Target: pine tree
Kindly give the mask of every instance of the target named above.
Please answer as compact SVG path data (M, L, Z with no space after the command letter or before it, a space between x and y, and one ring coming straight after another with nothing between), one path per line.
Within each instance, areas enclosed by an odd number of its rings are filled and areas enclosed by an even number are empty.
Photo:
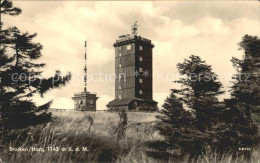
M241 50L243 50L245 54L241 60L236 58L232 58L232 62L238 73L234 76L234 80L233 85L231 88L231 99L226 99L226 104L228 108L227 113L228 118L226 119L226 123L222 129L230 136L223 138L222 136L221 142L227 142L225 150L230 150L237 151L241 148L248 148L252 147L257 144L257 126L253 123L252 115L259 114L260 100L260 62L259 58L260 54L260 39L253 36L245 35L242 40L239 44Z
M181 84L181 89L172 89L169 97L165 101L163 106L162 115L156 117L160 120L158 126L159 133L166 139L163 142L155 144L153 148L158 150L160 157L168 157L181 156L188 154L191 156L197 156L203 153L211 145L210 141L211 141L210 135L214 135L212 132L212 127L216 125L219 120L216 116L218 117L223 108L220 105L217 96L223 93L221 90L222 84L218 81L218 77L212 70L211 66L208 65L197 56L191 55L189 59L185 59L183 63L176 64L179 72L183 77L179 80L174 82Z
M12 63L13 60L14 59L6 54L7 48L11 43L10 37L11 33L14 28L2 29L3 23L1 18L0 20L0 69L0 112L1 136L2 136L1 141L3 138L3 136L6 131L4 127L5 125L6 127L6 121L7 109L11 104L11 99L16 95L13 93L9 92L3 88L5 88L5 86L2 80L4 79L4 75L5 71L9 69L8 65ZM16 16L20 14L21 13L21 9L14 7L12 2L8 0L5 0L0 2L0 18L5 14L8 15L12 16Z
M177 96L176 92L179 92L176 90L171 90L169 97L167 97L163 105L163 109L159 112L162 114L157 116L158 121L157 128L160 134L164 137L164 141L153 145L153 148L159 150L157 151L161 153L159 157L166 157L165 159L171 158L175 158L179 159L188 154L191 156L195 156L199 155L203 151L207 137L206 135L197 130L196 125L195 127L196 122L195 118L191 112L184 109L181 100Z
M50 101L42 105L38 106L32 100L33 95L38 93L42 96L51 89L63 86L70 80L71 75L62 76L60 71L56 71L53 77L45 78L41 76L42 70L46 65L42 63L37 63L37 61L41 56L42 45L39 43L34 43L33 40L36 36L36 34L23 33L15 27L5 29L1 29L0 68L0 77L1 81L0 88L0 107L2 136L13 129L25 128L29 126L44 123L50 120L52 114L47 111L53 101ZM6 0L1 3L1 14L17 15L22 12L20 9L13 7L12 2Z
M252 36L246 35L241 39L243 40L239 43L240 49L241 50L243 50L245 54L241 60L237 58L233 57L231 61L232 61L233 65L236 69L238 73L238 74L234 76L234 82L231 91L231 95L233 99L244 103L248 105L252 109L248 109L253 113L260 113L260 39L255 36Z
M221 91L222 85L219 81L217 76L212 70L211 66L206 64L199 56L190 55L189 59L185 59L183 63L176 64L180 74L184 77L177 81L183 87L179 90L179 94L182 96L182 100L185 105L190 109L192 109L195 113L197 121L197 126L199 130L203 132L209 130L213 124L211 123L214 118L214 114L220 111L218 106L219 102L217 96L223 93L223 91Z

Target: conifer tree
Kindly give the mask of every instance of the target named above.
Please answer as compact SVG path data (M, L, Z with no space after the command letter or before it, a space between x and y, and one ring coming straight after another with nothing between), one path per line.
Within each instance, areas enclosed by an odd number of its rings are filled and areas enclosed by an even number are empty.
M8 47L11 43L11 39L10 37L11 33L14 29L14 27L8 28L9 29L4 29L2 28L3 24L2 19L0 19L0 99L0 113L1 135L2 137L5 132L6 131L4 127L5 125L6 127L5 121L6 123L6 116L7 112L6 109L11 105L11 101L15 94L8 91L4 89L5 87L3 80L5 75L3 74L9 69L8 65L12 63L13 59L13 58L6 54L7 49ZM8 0L4 0L0 2L0 18L4 15L16 16L20 14L22 9L14 7L12 2Z
M187 154L193 156L197 156L203 153L208 147L210 141L210 137L212 126L218 123L218 118L216 118L221 110L217 96L223 93L221 90L222 84L218 81L218 77L212 70L211 66L206 64L200 57L192 55L187 59L185 59L183 63L176 64L179 72L183 77L176 82L182 85L181 89L172 89L169 97L167 97L163 106L162 115L156 117L160 120L158 126L159 133L165 137L165 142L157 144L158 149L161 153L167 153L165 157L180 156ZM161 145L164 148L160 148Z
M185 59L183 63L176 64L178 69L179 73L184 77L175 82L181 84L182 88L180 89L178 94L182 96L181 101L190 109L194 111L196 116L198 129L203 132L211 128L215 113L219 112L219 108L218 106L219 102L217 96L223 93L223 91L221 91L222 85L219 81L217 76L212 70L211 66L206 64L199 56L190 55L189 59Z
M45 78L41 76L43 68L45 67L45 63L38 63L37 61L41 56L42 45L39 43L34 43L35 34L23 33L15 27L5 29L1 29L0 67L0 77L1 81L0 88L0 108L2 135L13 129L25 128L31 125L35 125L49 121L52 114L47 111L53 101L51 101L39 106L31 100L34 95L38 93L42 96L51 89L63 86L70 80L70 72L68 75L62 76L60 71L56 71L53 77ZM1 2L1 14L17 15L22 12L20 9L13 7L13 3L8 0Z
M170 95L166 99L162 107L164 108L161 111L161 115L156 118L160 120L158 123L157 128L160 134L165 138L163 146L164 152L168 153L169 157L178 157L182 158L183 155L188 154L194 156L201 154L205 145L207 137L206 135L197 130L196 126L196 120L191 112L184 109L181 101L175 93L179 91L172 89Z
M244 54L243 59L239 59L234 57L231 60L238 73L234 76L234 82L232 87L231 92L232 99L242 102L248 105L249 109L251 113L260 113L260 39L255 36L252 36L246 35L241 39L243 40L239 43L240 49L241 50L243 50L245 55Z
M238 73L234 76L234 80L233 85L231 88L231 99L227 99L226 102L228 109L226 112L227 119L226 120L226 124L221 128L227 136L226 137L220 136L220 145L226 142L225 150L230 150L237 151L241 148L250 148L258 144L257 139L257 126L253 123L252 115L257 114L259 119L260 95L260 56L260 39L254 36L245 35L240 43L239 42L240 50L244 50L244 55L242 59L234 58L231 60Z

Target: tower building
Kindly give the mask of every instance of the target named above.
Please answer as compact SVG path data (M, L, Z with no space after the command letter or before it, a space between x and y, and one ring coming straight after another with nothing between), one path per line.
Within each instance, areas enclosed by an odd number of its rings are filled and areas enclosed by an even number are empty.
M98 98L96 95L96 93L91 93L87 91L87 41L85 41L85 54L84 58L85 58L84 77L84 91L79 93L74 94L74 97L71 98L74 100L74 108L75 110L84 111L96 111L96 102Z
M115 99L107 104L108 110L117 110L121 109L130 110L157 110L157 102L153 100L153 89L152 56L152 50L154 46L150 40L142 37L137 34L138 27L136 22L132 27L131 35L129 34L119 36L119 37L114 44L115 52Z

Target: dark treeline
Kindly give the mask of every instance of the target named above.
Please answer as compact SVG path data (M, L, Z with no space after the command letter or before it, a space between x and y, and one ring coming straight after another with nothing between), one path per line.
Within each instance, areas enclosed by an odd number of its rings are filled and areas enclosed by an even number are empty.
M161 135L165 136L165 140L151 144L154 150L149 154L157 158L172 159L176 158L179 159L188 154L195 157L204 154L209 151L218 152L220 157L225 153L238 154L243 154L250 157L250 152L259 145L258 138L259 140L257 124L252 117L259 117L260 109L260 39L254 36L245 35L239 45L239 49L244 51L243 59L232 58L232 62L238 73L233 77L234 81L232 87L230 88L231 98L223 101L218 101L218 95L225 93L221 91L222 85L217 76L212 70L210 66L198 56L192 55L182 63L176 65L182 78L175 82L181 84L181 89L172 89L170 95L166 99L161 112L162 116L156 116L159 120L157 127Z

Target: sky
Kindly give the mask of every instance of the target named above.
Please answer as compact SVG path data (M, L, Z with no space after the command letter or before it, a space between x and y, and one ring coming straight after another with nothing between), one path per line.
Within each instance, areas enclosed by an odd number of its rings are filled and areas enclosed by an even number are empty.
M170 89L180 87L173 82L179 78L178 72L176 64L182 62L192 54L200 56L207 63L211 65L214 72L219 75L220 80L223 84L223 90L227 92L220 99L227 98L229 95L228 91L231 84L230 80L235 71L230 60L234 57L242 58L243 52L239 48L238 44L245 34L255 35L260 36L260 1L200 1L196 2L186 1L127 1L45 1L14 1L14 6L18 7L22 9L22 14L16 17L6 16L1 17L5 27L16 26L23 32L36 33L38 34L34 41L43 44L42 57L39 61L46 63L47 67L44 70L43 76L50 76L54 74L55 70L60 70L64 75L71 71L73 77L71 81L67 86L52 90L45 94L44 98L35 95L34 99L39 105L52 99L55 101L50 108L73 109L73 101L71 97L76 93L83 91L84 41L87 40L88 44L88 91L92 92L96 92L99 98L97 102L97 109L102 110L106 109L106 104L110 101L114 99L114 80L113 76L115 65L115 57L113 44L121 34L131 34L131 26L136 20L138 23L138 34L145 38L150 39L155 46L153 50L153 99L158 102L159 108L163 104L164 100L170 93Z

